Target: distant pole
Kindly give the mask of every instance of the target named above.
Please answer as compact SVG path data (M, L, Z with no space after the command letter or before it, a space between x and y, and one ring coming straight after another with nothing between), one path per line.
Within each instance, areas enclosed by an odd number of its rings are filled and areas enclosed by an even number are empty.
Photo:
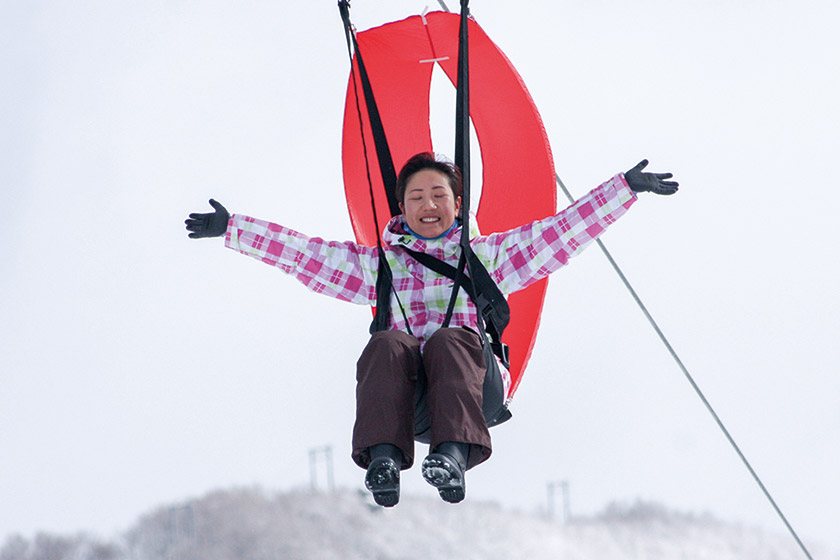
M181 506L173 506L168 509L168 525L165 537L164 548L167 552L167 559L175 560L183 556L184 548L187 544L195 541L195 523L192 505L188 504Z
M328 491L333 494L334 491L334 482L333 465L332 446L326 448L327 474L327 481Z
M313 448L309 450L311 481L311 491L316 493L318 486L317 480L318 478L318 465L319 461L323 461L325 465L325 469L327 492L331 493L334 492L333 458L331 445L321 447Z
M570 495L569 482L564 480L557 482L549 482L547 485L548 509L548 514L550 519L556 519L555 495L558 488L561 492L562 506L562 519L564 524L568 524L571 520L570 505Z

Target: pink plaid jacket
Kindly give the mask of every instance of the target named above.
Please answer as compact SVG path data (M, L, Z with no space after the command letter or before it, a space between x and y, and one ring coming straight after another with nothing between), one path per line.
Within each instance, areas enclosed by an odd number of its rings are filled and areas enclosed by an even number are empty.
M562 267L623 214L637 199L620 173L596 188L556 215L504 232L487 235L471 235L472 248L505 295L516 292ZM295 277L312 291L357 304L376 305L375 287L378 268L378 249L349 242L337 242L309 237L283 226L235 213L229 221L226 237L226 246L274 266ZM456 266L459 255L460 227L440 239L424 240L404 232L402 216L395 216L388 224L382 237L384 251L393 275L391 329L406 330L406 319L413 333L423 342L443 324L454 281L437 274L409 256L402 247L426 253ZM460 290L450 325L475 327L477 320L476 311L469 297ZM509 375L502 367L507 395L510 385Z

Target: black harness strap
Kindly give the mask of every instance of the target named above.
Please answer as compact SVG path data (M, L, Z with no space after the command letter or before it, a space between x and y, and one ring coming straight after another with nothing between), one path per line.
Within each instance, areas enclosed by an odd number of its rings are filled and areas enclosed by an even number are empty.
M405 249L420 262L431 269L456 281L442 327L449 326L460 286L464 288L476 307L480 333L489 335L493 352L509 368L507 347L501 343L501 336L510 319L510 310L504 296L470 246L469 228L470 188L469 104L468 25L468 0L461 0L461 25L459 39L458 83L456 95L456 147L455 162L462 174L463 185L461 217L462 229L460 244L462 250L457 268L428 255ZM384 187L392 216L400 213L395 193L396 173L383 125L370 82L349 17L349 0L340 0L338 4L345 30L349 50L354 50ZM391 310L391 294L394 290L392 274L382 247L369 170L368 181L371 186L371 199L379 252L379 266L376 285L377 296L376 313L370 328L371 333L387 329ZM409 334L412 330L400 303ZM357 108L360 124L363 129L357 94ZM365 146L364 133L362 129L362 142ZM365 160L367 166L367 149L365 148ZM351 69L353 55L351 51Z
M369 78L349 17L349 0L342 0L339 4L340 11L349 43L351 39L359 70L359 78L361 82L378 160L381 174L392 217L401 214L395 192L397 177L393 161L380 115ZM360 118L360 126L363 127Z
M403 247L403 249L419 262L435 272L458 282L476 306L478 313L485 321L485 329L491 338L490 343L496 356L500 358L505 367L509 369L509 358L508 347L501 342L501 335L509 321L510 315L509 307L502 293L481 262L472 265L471 269L479 273L475 278L462 275L459 281L458 270L451 265L428 254L416 251Z
M463 191L462 192L461 213L462 229L460 243L462 252L458 263L454 289L451 295L444 321L442 327L448 327L452 316L460 287L463 283L465 268L470 268L469 255L472 251L469 242L470 180L469 106L469 64L468 41L468 19L469 13L468 0L461 0L461 7L459 37L458 70L458 76L456 93L455 154L455 164L461 170ZM479 328L483 332L483 325L479 324ZM479 322L481 318L479 313Z
M377 106L349 16L349 0L341 0L338 4L344 26L352 73L353 63L353 52L355 52L369 117L382 178L392 215L399 214L399 208L395 196L396 176L392 159ZM392 272L384 255L371 177L361 112L356 91L355 98L370 194L379 257L376 287L376 312L369 330L371 334L388 328L388 321L391 311L391 292L394 291L406 324L406 330L413 335L407 316L393 288ZM355 92L356 84L355 77L351 76Z

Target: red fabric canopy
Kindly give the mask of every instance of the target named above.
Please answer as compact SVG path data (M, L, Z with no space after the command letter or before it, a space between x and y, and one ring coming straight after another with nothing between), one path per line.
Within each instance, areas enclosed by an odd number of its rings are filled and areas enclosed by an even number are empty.
M507 58L472 19L469 30L470 72L470 115L480 145L483 171L481 196L477 212L478 223L483 234L507 230L556 213L555 175L548 138L536 107L521 78ZM396 171L412 156L420 152L433 151L429 120L429 95L434 58L454 84L457 79L458 42L460 15L434 11L426 16L416 16L359 33L357 39L384 127ZM380 227L384 227L390 213L378 166L358 72L354 72L348 85L345 109L342 156L346 197L357 242L372 246L377 243L357 110L357 90L370 163L376 209ZM511 320L502 339L510 346L512 394L518 386L532 350L539 323L547 281L543 280L509 297ZM354 75L357 81L355 89L352 80Z

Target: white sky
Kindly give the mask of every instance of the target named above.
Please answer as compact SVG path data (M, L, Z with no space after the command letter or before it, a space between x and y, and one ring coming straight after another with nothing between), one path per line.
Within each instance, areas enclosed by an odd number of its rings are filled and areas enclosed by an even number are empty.
M315 296L281 273L224 249L221 240L187 240L182 221L213 196L230 208L330 239L352 239L341 183L340 140L348 61L336 2L0 2L0 318L0 539L12 531L117 531L154 506L236 484L281 489L309 485L309 448L333 445L337 484L361 488L363 473L348 458L354 407L354 364L367 338L369 310ZM675 198L645 197L604 236L605 242L795 528L807 541L840 544L840 413L838 276L835 167L840 138L839 8L830 1L672 1L510 2L473 0L473 14L521 72L546 122L558 173L578 196L646 156L653 170L672 170L683 187ZM573 514L595 513L611 500L646 499L785 532L784 527L595 246L552 278L535 353L513 406L514 420L494 430L495 455L470 475L469 496L529 510L545 506L547 482L570 480ZM359 30L419 13L426 2L355 0L352 15ZM414 468L403 475L405 493L433 493Z

